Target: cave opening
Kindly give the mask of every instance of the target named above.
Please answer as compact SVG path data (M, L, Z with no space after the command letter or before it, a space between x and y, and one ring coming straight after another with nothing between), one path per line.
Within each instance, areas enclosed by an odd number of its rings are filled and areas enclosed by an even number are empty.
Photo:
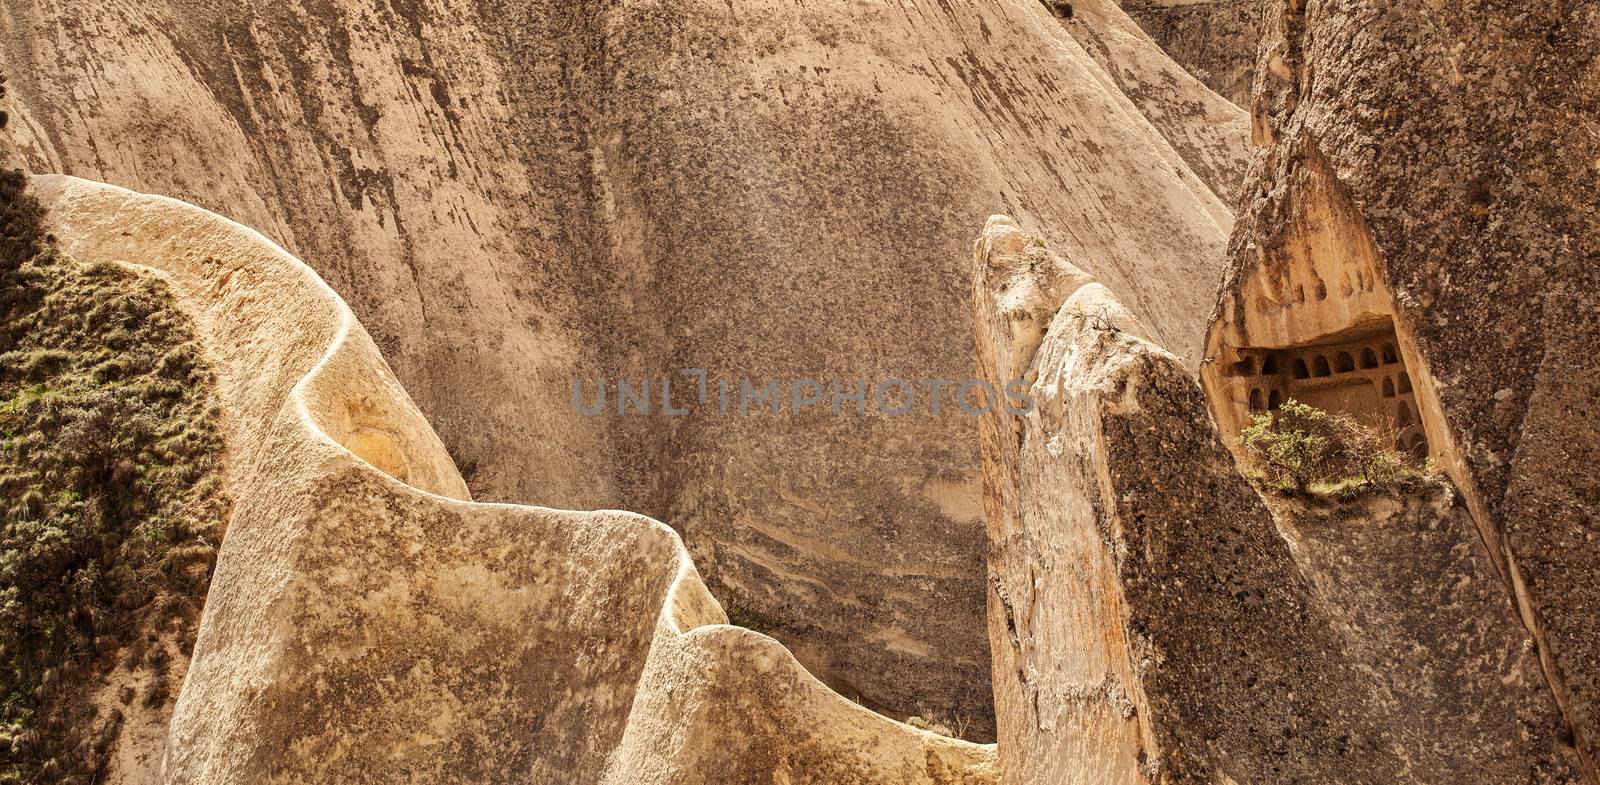
M1292 346L1280 348L1237 348L1238 360L1226 366L1228 375L1250 392L1237 401L1243 423L1252 415L1276 409L1289 398L1328 411L1347 413L1386 434L1392 434L1395 449L1421 457L1427 455L1427 442L1409 373L1396 347L1398 343L1392 319L1383 319Z

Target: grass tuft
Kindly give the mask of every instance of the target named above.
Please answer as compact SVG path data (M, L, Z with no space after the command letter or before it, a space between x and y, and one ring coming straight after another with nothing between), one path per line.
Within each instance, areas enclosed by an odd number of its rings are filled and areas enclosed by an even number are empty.
M26 191L26 177L16 171L0 173L0 524L0 753L0 783L88 783L101 781L124 718L120 709L98 710L88 697L117 665L118 653L140 648L142 668L160 678L143 678L141 701L148 707L166 702L165 640L188 652L228 507L219 480L222 445L210 397L213 381L186 320L161 282L114 265L83 265L55 251L42 229L43 210Z

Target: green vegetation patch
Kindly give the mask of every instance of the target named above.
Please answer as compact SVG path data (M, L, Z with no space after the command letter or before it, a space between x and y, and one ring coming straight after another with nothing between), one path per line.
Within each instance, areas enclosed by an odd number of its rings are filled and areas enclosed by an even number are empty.
M162 281L110 264L82 264L53 250L41 227L42 212L20 172L0 172L0 701L0 782L99 782L123 720L122 708L97 709L88 698L120 664L141 678L137 689L121 689L122 707L136 698L151 708L167 703L168 642L188 654L229 504L220 489L221 442L211 401L212 377L194 342L190 326Z
M1346 413L1328 412L1289 398L1278 410L1252 416L1252 423L1241 432L1241 440L1255 480L1279 492L1335 493L1370 488L1392 491L1410 488L1430 474L1432 468L1393 448L1395 435L1367 425Z

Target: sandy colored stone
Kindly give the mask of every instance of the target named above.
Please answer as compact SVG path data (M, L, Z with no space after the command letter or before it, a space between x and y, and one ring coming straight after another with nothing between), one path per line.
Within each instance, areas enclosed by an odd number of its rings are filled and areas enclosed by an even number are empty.
M656 379L696 366L730 381L969 378L972 362L966 257L973 223L1007 209L1110 285L1164 345L1193 364L1212 292L1231 216L1210 185L1227 180L1240 155L1240 117L1171 64L1108 5L1093 30L1064 25L1036 0L984 3L734 2L242 2L222 11L180 0L4 2L3 64L14 89L12 135L32 172L64 172L185 200L252 226L308 263L347 300L464 471L477 499L648 513L680 531L714 593L781 639L827 683L888 714L967 720L977 739L990 727L987 648L982 632L982 538L975 423L953 407L907 417L579 416L569 400L573 378Z
M1600 158L1595 51L1600 10L1589 3L1555 3L1536 7L1342 1L1269 5L1252 109L1253 138L1260 147L1253 173L1203 371L1219 423L1238 422L1238 394L1250 381L1229 371L1241 353L1321 345L1353 330L1392 330L1431 455L1458 487L1507 593L1537 644L1546 677L1593 783L1600 727L1600 558L1600 433L1590 411L1600 397L1598 219L1591 199Z
M1249 106L1264 6L1255 0L1120 0L1124 11L1157 42L1170 57L1228 100L1242 107Z
M1249 147L1244 143L1248 132L1242 101L1211 91L1219 87L1213 82L1200 80L1184 68L1191 64L1173 60L1184 55L1166 49L1177 42L1155 40L1113 0L1075 0L1069 4L1072 13L1056 12L1064 28L1076 38L1085 50L1196 172L1223 201L1231 204L1242 181ZM1253 48L1241 58L1247 63L1253 60ZM1243 86L1248 92L1248 77Z
M856 783L992 783L993 749L943 737L886 719L825 688L772 639L724 624L726 618L700 580L677 535L660 523L625 512L583 512L470 502L450 459L347 307L310 269L250 229L183 203L68 177L46 176L33 180L63 250L87 261L121 261L150 268L170 281L216 371L229 455L226 486L236 505L219 559L194 653L169 731L163 781L170 783L725 782L732 771L745 781Z
M991 217L975 251L975 299L981 373L990 381L1027 377L1035 407L1026 415L993 414L983 421L985 500L989 529L989 614L1003 783L1344 783L1577 782L1576 766L1561 738L1562 722L1509 599L1501 594L1469 519L1443 487L1409 502L1377 499L1278 519L1238 470L1209 416L1199 385L1175 357L1139 337L1146 330L1103 285L1024 234L1011 218Z

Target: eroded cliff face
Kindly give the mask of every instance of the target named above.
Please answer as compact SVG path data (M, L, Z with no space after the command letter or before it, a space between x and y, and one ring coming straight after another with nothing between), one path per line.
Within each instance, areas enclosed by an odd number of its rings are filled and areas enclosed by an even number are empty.
M1194 363L1210 292L1231 217L1212 191L1233 178L1242 136L1239 118L1161 57L1112 7L1090 33L1067 28L1036 0L995 3L565 2L514 3L246 2L219 11L166 0L108 3L2 3L13 136L31 170L68 172L187 200L255 227L308 262L348 300L482 499L643 511L681 531L715 592L784 641L827 682L890 714L966 718L978 738L988 730L987 643L983 640L978 462L972 419L950 406L941 417L865 417L579 416L569 399L572 379L658 379L690 366L724 379L964 379L972 372L965 258L970 226L1003 205L1116 290L1162 345Z
M1076 0L1070 3L1046 3L1058 20L1114 82L1121 93L1131 100L1223 202L1231 204L1240 186L1248 148L1237 143L1238 123L1245 122L1240 102L1216 93L1216 83L1205 81L1211 89L1203 89L1187 69L1189 63L1172 59L1184 57L1182 51L1173 51L1174 42L1154 40L1112 0ZM1253 49L1241 56L1246 65L1253 60Z
M1022 417L999 413L983 420L985 503L989 523L990 617L1001 772L1006 783L1341 783L1578 782L1577 765L1531 644L1463 508L1442 485L1416 498L1367 497L1314 510L1266 502L1238 470L1210 418L1200 387L1176 358L1139 337L1145 329L1104 286L1023 234L1015 221L991 217L974 255L979 371L989 381L1027 377L1036 408Z
M1159 44L1169 56L1226 99L1242 107L1249 106L1264 7L1258 0L1120 0L1124 11Z
M772 638L729 625L670 528L639 515L472 503L446 452L348 308L311 270L257 233L191 205L66 176L34 178L62 249L90 263L126 262L152 268L168 282L214 369L228 459L224 485L235 502L184 685L167 732L160 780L167 783L682 783L773 782L849 784L990 785L995 782L994 749L925 732L880 716L823 686Z
M1565 735L1566 729L1545 682L1532 641L1507 596L1465 505L1447 482L1433 480L1405 494L1366 492L1344 498L1264 496L1310 590L1312 604L1331 619L1342 640L1342 650L1374 683L1372 711L1383 719L1383 742L1400 752L1396 782L1577 782L1578 771Z
M1600 608L1600 519L1600 427L1590 413L1600 394L1597 218L1592 199L1600 150L1596 105L1600 76L1595 59L1600 7L1577 2L1540 5L1338 1L1270 4L1252 111L1253 138L1261 148L1252 171L1203 374L1220 424L1237 424L1249 406L1248 390L1312 391L1334 408L1411 421L1415 439L1405 446L1432 455L1459 489L1508 597L1536 643L1546 679L1593 782L1600 725L1600 635L1592 622ZM1269 356L1279 358L1270 374L1261 368Z

